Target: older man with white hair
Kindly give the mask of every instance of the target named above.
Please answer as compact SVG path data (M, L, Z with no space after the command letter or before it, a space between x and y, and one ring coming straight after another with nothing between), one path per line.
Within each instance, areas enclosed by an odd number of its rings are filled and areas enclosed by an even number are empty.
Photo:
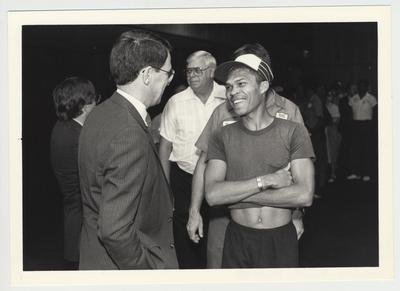
M174 205L173 226L176 251L180 268L204 268L206 264L206 240L196 244L191 241L186 230L191 194L192 177L200 152L195 148L195 143L215 108L225 100L225 88L213 81L214 73L216 66L216 59L207 51L197 51L188 56L185 73L189 87L183 91L171 97L164 108L161 119L160 134L160 159L166 175L169 179L174 196ZM205 206L203 207L203 217L207 218Z

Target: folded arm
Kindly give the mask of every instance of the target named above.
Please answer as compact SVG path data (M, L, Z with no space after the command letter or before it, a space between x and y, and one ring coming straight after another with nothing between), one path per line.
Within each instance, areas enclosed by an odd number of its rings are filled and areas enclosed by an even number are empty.
M211 206L216 205L232 204L243 200L259 192L260 191L256 176L250 179L237 181L225 181L226 173L226 164L223 160L212 159L208 161L205 173L205 182L206 200ZM259 177L261 180L264 188L278 188L290 185L292 179L290 173L287 169L283 169L271 174L264 175Z
M268 189L251 196L252 197L247 197L242 200L244 202L248 202L275 207L306 207L311 205L312 203L314 188L314 166L310 158L306 158L304 159L296 159L291 162L291 170L293 182L291 185L277 189Z

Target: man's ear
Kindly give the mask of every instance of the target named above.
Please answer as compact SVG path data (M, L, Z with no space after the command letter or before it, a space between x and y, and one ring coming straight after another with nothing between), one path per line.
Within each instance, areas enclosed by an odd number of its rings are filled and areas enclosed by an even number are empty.
M215 67L210 67L210 74L211 78L214 78L214 74L216 69Z
M259 89L260 87L260 93L263 94L267 92L270 86L269 82L267 81L262 81L260 84Z
M150 66L148 66L144 68L140 71L141 77L142 80L145 85L149 85L150 80L151 76L151 70L154 69Z

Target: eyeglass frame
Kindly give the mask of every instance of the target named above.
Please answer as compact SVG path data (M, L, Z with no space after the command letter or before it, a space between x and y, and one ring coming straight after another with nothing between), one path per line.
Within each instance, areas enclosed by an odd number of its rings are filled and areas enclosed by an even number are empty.
M153 67L154 69L159 70L163 72L167 73L168 77L168 79L169 79L175 75L175 71L172 67L170 71L167 71L163 69L155 67Z
M200 67L188 68L187 68L183 70L186 75L191 75L189 74L194 73L194 75L199 76L203 74L204 72L205 71L211 67L209 65L208 67L201 69ZM188 69L191 72L189 73L188 74Z
M101 94L95 94L95 96L94 101L96 105L100 104L102 102L102 98Z

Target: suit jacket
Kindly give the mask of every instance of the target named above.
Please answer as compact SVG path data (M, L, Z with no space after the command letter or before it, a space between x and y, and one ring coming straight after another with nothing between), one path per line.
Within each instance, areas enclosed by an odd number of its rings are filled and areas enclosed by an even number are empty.
M79 145L79 168L81 184L83 211L83 222L80 247L80 269L149 269L178 268L177 260L173 243L172 224L172 194L162 169L156 149L148 130L139 114L132 104L118 93L114 93L112 97L96 107L91 113L85 123L81 133Z
M63 201L64 235L64 259L71 261L79 261L79 241L81 229L82 215L81 196L78 169L78 147L79 137L82 126L73 119L68 121L57 121L53 128L50 143L50 156L53 170L58 182L59 187L61 191Z

